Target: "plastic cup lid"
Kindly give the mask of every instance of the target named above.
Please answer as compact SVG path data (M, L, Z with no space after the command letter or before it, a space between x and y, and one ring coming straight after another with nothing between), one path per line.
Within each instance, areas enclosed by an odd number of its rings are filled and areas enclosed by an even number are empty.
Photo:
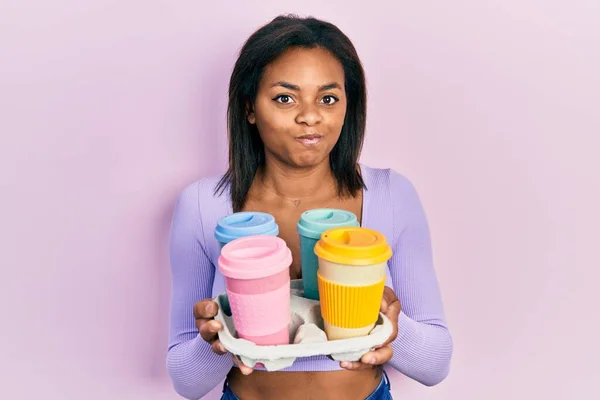
M324 231L334 228L341 227L358 227L359 223L355 214L345 210L326 208L307 210L301 216L297 226L298 231L301 235L315 239L319 239Z
M290 267L292 260L291 252L283 239L273 236L249 236L231 241L222 248L218 263L219 270L223 276L236 279L258 279L274 275Z
M226 216L220 219L217 223L214 234L216 239L222 243L228 243L237 238L254 235L260 235L277 236L279 233L279 228L273 216L269 214L260 212L238 212Z
M322 259L339 264L359 266L373 265L385 262L390 259L392 255L392 251L383 234L374 230L362 227L346 227L342 228L335 228L324 232L314 248L315 254Z

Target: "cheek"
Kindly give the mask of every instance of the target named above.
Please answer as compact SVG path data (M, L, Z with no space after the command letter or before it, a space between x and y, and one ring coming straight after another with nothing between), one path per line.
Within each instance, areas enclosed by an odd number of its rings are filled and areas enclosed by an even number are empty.
M284 139L284 137L294 126L294 119L291 114L287 114L266 105L261 105L256 108L256 124L261 137L265 143L275 143Z
M337 123L338 123L340 127L344 124L346 112L345 108L341 110L337 116Z
M289 130L289 123L285 119L278 116L272 113L266 117L257 117L257 127L261 135L261 136L276 137L280 136L288 130Z
M344 103L342 106L333 113L331 115L330 122L333 127L337 130L341 131L342 128L345 120L346 110L346 106Z

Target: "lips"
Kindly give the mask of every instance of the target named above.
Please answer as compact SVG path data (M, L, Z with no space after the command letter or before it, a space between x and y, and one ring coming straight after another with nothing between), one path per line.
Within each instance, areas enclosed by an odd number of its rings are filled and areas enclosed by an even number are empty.
M303 144L309 146L313 146L317 144L322 140L323 136L319 134L313 133L305 135L295 138Z
M315 133L311 133L313 134L309 134L298 137L298 139L309 139L307 140L315 139L319 139L323 136Z

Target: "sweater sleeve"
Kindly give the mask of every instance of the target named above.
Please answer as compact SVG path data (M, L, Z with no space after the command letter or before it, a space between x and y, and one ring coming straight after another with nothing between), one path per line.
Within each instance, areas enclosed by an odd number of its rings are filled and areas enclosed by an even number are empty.
M200 399L224 379L233 365L231 358L226 355L221 356L212 352L210 345L203 340L198 332L193 314L193 307L196 302L211 297L211 291L215 273L215 269L206 252L198 198L199 182L184 189L176 202L171 224L169 251L171 270L171 284L169 345L166 363L168 372L172 380L175 391L186 399Z
M453 342L446 323L440 292L433 262L430 234L426 216L415 188L406 178L391 170L390 175L390 193L393 210L394 229L392 245L393 255L389 263L390 274L395 291L399 298L402 310L398 322L398 337L392 342L393 356L389 363L393 367L405 375L427 386L433 386L444 380L449 372L453 348Z

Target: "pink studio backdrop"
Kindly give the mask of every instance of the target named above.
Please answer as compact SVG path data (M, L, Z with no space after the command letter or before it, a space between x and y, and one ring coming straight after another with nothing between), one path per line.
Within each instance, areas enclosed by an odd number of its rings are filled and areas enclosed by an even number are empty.
M600 352L598 235L600 195L600 114L600 3L596 0L406 2L384 1L352 5L347 0L307 1L285 8L280 1L242 2L74 0L54 1L6 0L0 2L0 130L2 206L0 210L2 261L0 296L3 317L0 365L1 399L101 400L177 399L165 371L169 290L167 238L173 202L182 187L194 179L224 170L226 150L225 129L226 84L237 49L256 27L283 11L311 14L334 21L353 38L367 70L369 85L369 128L363 161L374 166L392 167L408 176L417 186L430 219L438 273L456 349L450 377L440 385L429 389L391 372L394 396L409 399L587 399L599 397ZM219 388L206 398L218 399Z

